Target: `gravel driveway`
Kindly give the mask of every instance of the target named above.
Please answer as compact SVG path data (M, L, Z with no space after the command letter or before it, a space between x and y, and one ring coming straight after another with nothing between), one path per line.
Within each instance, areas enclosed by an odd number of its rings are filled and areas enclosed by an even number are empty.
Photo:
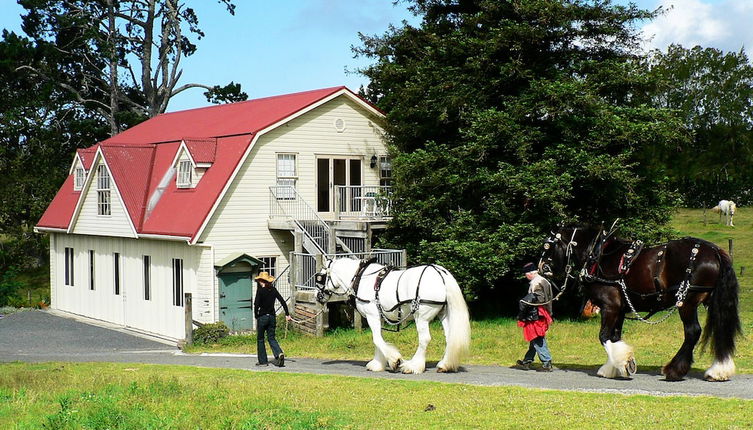
M172 346L135 336L125 332L98 327L40 311L26 311L0 318L0 362L16 361L35 362L51 361L144 363L242 369L260 371L329 374L399 380L418 380L492 386L516 386L547 389L665 396L670 395L701 395L753 399L753 375L736 375L730 382L714 383L702 381L702 373L692 372L685 381L667 382L660 374L640 372L630 380L611 380L596 376L596 368L585 370L559 370L545 374L533 371L523 371L497 366L467 366L460 372L452 374L438 374L430 368L422 375L405 375L382 372L374 373L365 370L365 362L286 357L286 368L267 367L259 368L254 365L256 358L252 355L230 354L184 354Z

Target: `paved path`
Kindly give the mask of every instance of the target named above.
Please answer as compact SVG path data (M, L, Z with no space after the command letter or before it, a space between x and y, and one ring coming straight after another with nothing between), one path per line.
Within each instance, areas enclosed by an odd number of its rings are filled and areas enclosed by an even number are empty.
M0 319L0 362L15 361L35 362L54 361L143 363L196 366L200 367L244 369L254 371L329 374L397 380L418 380L491 386L516 386L547 389L656 395L704 395L753 399L753 375L736 375L732 381L721 383L710 383L702 380L702 374L691 373L685 381L669 382L656 373L639 373L630 380L611 380L595 376L596 369L582 370L557 370L551 373L518 370L495 366L467 366L460 372L452 374L438 374L431 368L422 375L410 375L367 372L363 361L322 360L305 358L287 357L285 368L255 366L256 358L252 355L228 354L184 354L173 347L125 333L94 326L38 311L12 314Z

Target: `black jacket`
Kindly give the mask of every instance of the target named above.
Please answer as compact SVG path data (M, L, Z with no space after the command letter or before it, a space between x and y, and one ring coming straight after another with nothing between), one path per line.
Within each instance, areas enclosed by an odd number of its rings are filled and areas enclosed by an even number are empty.
M523 302L534 303L541 302L540 298L538 297L536 293L529 293L520 300L519 305L519 311L517 320L527 322L539 320L538 306L529 305L529 304Z
M275 300L279 300L284 310L286 315L289 315L289 311L286 302L274 286L262 287L257 286L256 295L254 305L254 313L256 318L266 314L275 315L276 313L274 308Z

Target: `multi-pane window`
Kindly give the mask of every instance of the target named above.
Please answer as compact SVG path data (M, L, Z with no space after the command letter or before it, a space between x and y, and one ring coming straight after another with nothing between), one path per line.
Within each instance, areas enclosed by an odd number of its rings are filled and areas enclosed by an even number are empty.
M192 181L192 166L191 161L187 160L185 161L181 161L178 163L178 167L177 186L180 188L187 188L191 187Z
M262 261L262 265L259 271L262 272L266 272L275 277L276 277L276 257L260 257L259 260Z
M75 169L74 174L75 172L74 181L74 189L77 190L81 190L83 186L85 178L85 170L81 167L80 166Z
M183 281L184 283L183 274L183 259L172 259L173 277L173 304L176 306L183 306Z
M113 263L114 271L113 269L114 275L114 295L120 295L120 283L121 279L120 272L120 253L113 253L114 258Z
M392 168L391 161L390 157L386 156L379 156L380 178L380 186L392 186Z
M65 247L65 268L64 279L65 285L70 286L74 285L74 248Z
M95 290L95 251L90 249L88 253L89 257L89 289L91 290Z
M293 189L287 187L295 188L297 179L296 156L295 154L277 154L277 186L282 188L278 188L277 198L284 200L291 200L295 198L295 195Z
M98 166L97 173L97 187L98 209L98 215L111 215L111 191L110 176L105 165L103 164Z
M151 294L151 257L147 255L143 255L143 268L144 290L144 300L150 300Z

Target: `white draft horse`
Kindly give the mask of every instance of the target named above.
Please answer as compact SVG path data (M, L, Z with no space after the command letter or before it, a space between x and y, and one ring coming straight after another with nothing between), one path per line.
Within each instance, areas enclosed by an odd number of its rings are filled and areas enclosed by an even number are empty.
M318 292L317 299L325 304L332 295L347 295L354 298L356 309L368 322L375 346L374 358L366 366L369 371L399 370L407 374L416 374L425 372L426 350L431 339L429 324L436 316L441 320L446 340L446 347L444 355L437 365L437 372L458 372L462 358L468 353L470 342L470 325L468 309L461 290L456 280L445 268L436 265L418 266L403 270L391 270L380 264L348 258L340 258L327 261L327 265L316 277ZM410 360L404 362L398 349L384 340L381 332L383 320L394 325L413 317L418 333L418 348Z
M711 210L714 212L718 212L720 215L720 224L722 219L722 216L724 216L726 226L734 227L733 222L733 217L735 213L736 209L736 202L729 200L722 200Z

